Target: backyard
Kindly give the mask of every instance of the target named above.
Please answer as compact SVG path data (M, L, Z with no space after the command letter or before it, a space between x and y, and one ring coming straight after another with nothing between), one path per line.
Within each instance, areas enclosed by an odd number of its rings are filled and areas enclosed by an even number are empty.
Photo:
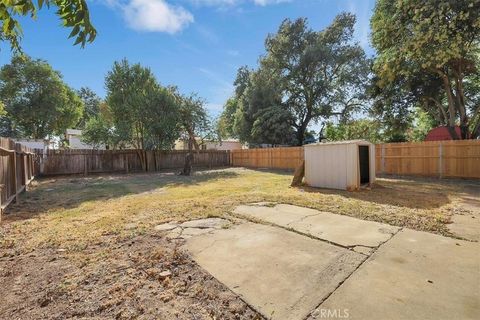
M4 289L3 300L0 306L0 318L53 318L80 317L99 318L176 317L184 319L262 318L237 296L196 264L181 246L182 240L169 237L154 228L160 224L173 221L178 222L207 217L223 217L235 225L239 218L231 212L239 205L258 202L291 204L383 223L453 237L448 228L452 215L465 213L464 200L475 196L475 182L466 180L379 178L371 190L348 192L304 187L290 188L291 172L226 168L222 169L198 171L191 177L179 176L172 172L134 174L49 177L33 181L29 192L22 194L18 202L9 207L0 227L0 280ZM164 275L165 269L173 273Z

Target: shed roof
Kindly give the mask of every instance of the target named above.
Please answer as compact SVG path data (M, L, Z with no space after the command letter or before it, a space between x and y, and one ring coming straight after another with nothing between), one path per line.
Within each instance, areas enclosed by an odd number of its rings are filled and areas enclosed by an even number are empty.
M373 144L368 141L359 139L357 140L352 140L338 141L324 142L320 142L311 144L307 144L303 146L305 147L315 146L330 145L336 145L355 144L364 144L362 145L369 144Z

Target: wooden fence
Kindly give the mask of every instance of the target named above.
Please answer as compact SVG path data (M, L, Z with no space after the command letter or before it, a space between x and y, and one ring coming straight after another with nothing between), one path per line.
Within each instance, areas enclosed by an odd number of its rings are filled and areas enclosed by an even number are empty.
M104 173L150 171L149 172L165 169L172 169L183 168L185 158L187 151L182 150L164 151L119 150L76 150L49 150L45 153L38 151L41 155L40 172L43 175ZM230 165L230 158L229 151L203 150L198 152L194 152L193 167L221 167ZM146 160L146 168L143 168L140 156L141 154Z
M238 166L254 168L292 169L294 169L304 160L304 154L303 147L283 147L279 148L246 149L238 150L231 150L231 164L234 166Z
M13 201L17 201L18 194L24 191L26 187L34 177L38 171L38 167L35 162L36 156L33 150L13 141L13 140L6 138L0 138L0 221L3 210Z
M381 174L410 175L434 177L471 178L480 178L480 140L463 140L461 141L441 141L410 143L398 143L380 144L376 146L376 173Z
M480 178L480 140L465 140L461 141L444 141L409 143L393 143L376 145L376 174L411 175L434 177L471 178ZM304 158L303 147L287 147L285 148L272 148L237 150L231 151L231 165L240 166L254 168L295 169Z

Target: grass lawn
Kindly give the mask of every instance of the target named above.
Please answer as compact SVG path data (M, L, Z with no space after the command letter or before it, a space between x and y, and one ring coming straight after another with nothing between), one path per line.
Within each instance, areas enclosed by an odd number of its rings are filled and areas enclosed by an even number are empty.
M110 235L129 237L147 232L156 224L173 220L181 221L214 216L228 216L236 205L264 201L293 204L385 223L448 235L446 226L453 211L459 209L459 201L469 183L456 180L378 179L375 187L371 190L351 192L303 187L297 188L288 187L292 177L290 172L257 171L239 168L196 172L192 177L177 176L171 173L90 176L86 177L47 178L36 181L31 191L22 195L19 203L9 208L10 214L5 216L0 240L3 247L16 247L23 250L48 246L57 246L72 250L81 249L89 244L101 241L103 236Z
M254 202L288 203L355 217L442 234L449 235L447 226L454 211L461 210L461 200L472 182L455 180L379 179L372 190L349 192L304 187L290 188L292 173L229 168L220 170L198 171L190 178L167 173L46 178L35 181L29 192L22 194L19 202L10 207L0 226L0 292L6 292L0 305L0 318L22 317L26 318L109 317L125 319L143 316L150 318L192 317L184 314L188 310L201 318L258 318L258 315L209 275L200 270L181 250L177 250L177 243L169 241L153 229L154 225L173 220L179 221L216 216L229 218L236 205ZM164 269L173 270L173 279L159 279L158 273Z

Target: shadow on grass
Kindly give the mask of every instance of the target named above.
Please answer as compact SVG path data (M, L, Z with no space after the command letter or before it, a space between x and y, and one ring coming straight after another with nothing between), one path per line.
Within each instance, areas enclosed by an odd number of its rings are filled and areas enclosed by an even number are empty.
M85 202L108 200L134 194L156 194L160 196L167 191L163 188L183 186L195 186L213 180L234 178L238 176L238 172L222 169L208 170L194 169L192 176L181 176L172 171L145 173L119 174L103 174L84 176L58 176L41 178L35 181L31 191L21 194L19 201L8 207L4 217L6 222L33 218L36 215L48 212L50 210L75 208Z
M423 178L387 177L377 178L376 182L371 189L364 189L352 192L332 189L315 188L307 186L299 187L306 192L313 193L319 193L327 195L339 195L346 198L375 203L376 204L408 208L413 209L432 209L439 208L451 203L451 195L462 199L462 196L472 196L472 192L465 187L471 182L460 180L444 180Z
M293 169L279 169L263 168L237 167L235 168L243 168L248 170L266 173L278 174L279 175L292 176L293 179L293 175L294 171Z

